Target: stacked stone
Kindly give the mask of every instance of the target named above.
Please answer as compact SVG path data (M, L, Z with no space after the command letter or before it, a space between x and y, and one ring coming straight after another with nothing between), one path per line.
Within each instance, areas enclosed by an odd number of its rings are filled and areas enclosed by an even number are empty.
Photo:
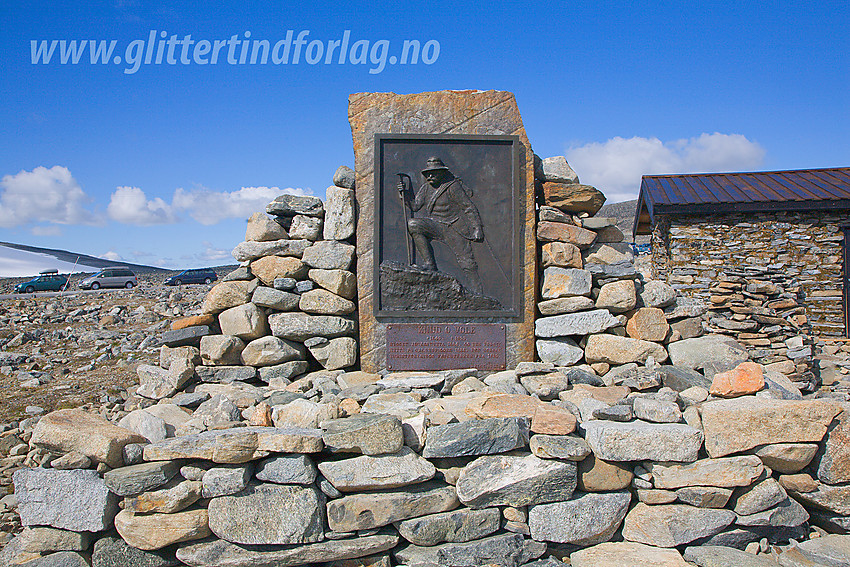
M710 284L731 273L740 273L741 277L770 281L790 293L797 293L797 301L803 307L812 332L820 336L844 336L844 324L842 298L842 265L844 237L840 228L846 217L841 212L822 211L791 212L772 212L670 217L659 215L653 228L652 245L653 276L674 285L682 294L707 299L711 295Z
M813 358L812 342L807 332L808 327L805 307L800 302L801 290L798 284L786 287L775 282L784 279L773 270L728 270L716 281L709 285L710 297L709 331L729 335L748 348L752 359L764 365L766 369L782 373L797 383L805 390L812 390L816 386L814 376L811 371Z
M672 386L651 391L638 389L652 378L637 372L631 382L638 387L588 385L589 372L565 372L549 363L521 363L516 369L483 376L471 369L428 373L313 372L280 389L232 384L177 394L158 404L130 412L116 425L81 410L60 410L40 418L29 444L44 456L42 468L17 470L13 479L24 531L3 550L4 564L63 560L65 565L121 565L350 565L557 566L568 554L572 565L618 565L657 553L679 559L712 552L731 554L807 537L809 518L829 532L846 533L848 525L850 406L829 399L784 400L791 382L777 383L756 364L747 361L716 375L708 388L692 385L703 377L680 367L686 363L703 368L740 357L727 338L703 337L671 343L671 355L681 366L665 380ZM193 347L163 348L164 358L198 353ZM187 423L204 419L208 430L196 433Z
M578 183L578 178L563 157L541 159L538 175L545 204L539 207L537 237L541 244L541 264L543 275L538 310L541 316L535 322L536 348L541 361L567 367L585 362L593 374L604 375L615 366L645 362L650 358L663 363L668 357L662 343L682 337L680 333L672 333L663 308L673 306L676 298L674 289L660 282L642 283L635 268L633 251L615 224L615 219L594 217L606 199L597 189Z
M354 208L353 171L341 167L335 176L335 186L327 188L327 203L315 197L282 195L269 204L266 211L272 218L259 211L248 219L245 241L236 246L232 254L242 265L210 290L204 301L201 318L179 322L180 329L165 334L164 343L170 346L199 346L201 363L194 370L202 382L217 383L259 380L265 383L285 383L315 367L333 370L354 366L357 362L356 315L356 280L353 268L355 248L352 242L355 227ZM148 379L142 379L142 394L146 396ZM171 385L179 389L179 380L171 379ZM155 372L145 367L139 375ZM156 369L157 374L164 375L163 369Z

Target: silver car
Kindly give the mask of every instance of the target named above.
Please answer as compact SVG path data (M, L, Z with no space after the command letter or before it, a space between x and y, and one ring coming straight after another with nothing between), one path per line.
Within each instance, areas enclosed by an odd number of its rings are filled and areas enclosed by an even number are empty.
M96 274L85 278L79 283L79 287L83 289L97 289L101 288L114 287L132 288L138 284L137 277L131 270L121 267L104 268Z

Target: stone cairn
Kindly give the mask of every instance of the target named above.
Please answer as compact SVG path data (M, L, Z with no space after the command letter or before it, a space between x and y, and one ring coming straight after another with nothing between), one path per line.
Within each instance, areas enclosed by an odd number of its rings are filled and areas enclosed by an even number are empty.
M164 339L159 366L139 366L139 386L114 421L74 408L43 415L29 437L32 460L43 465L14 472L15 495L24 530L3 549L0 564L45 566L316 566L337 567L528 565L536 567L650 565L840 565L850 561L845 535L850 526L850 406L845 397L803 396L788 377L749 360L747 350L727 335L698 336L699 306L679 303L667 284L639 280L622 236L610 220L594 218L602 194L578 181L562 157L542 160L538 177L545 202L539 209L538 235L543 269L536 347L541 360L489 375L473 369L372 374L356 370L351 231L355 209L346 170L341 172L327 202L284 196L250 221L246 240L233 253L244 265L210 291L199 316L177 320Z

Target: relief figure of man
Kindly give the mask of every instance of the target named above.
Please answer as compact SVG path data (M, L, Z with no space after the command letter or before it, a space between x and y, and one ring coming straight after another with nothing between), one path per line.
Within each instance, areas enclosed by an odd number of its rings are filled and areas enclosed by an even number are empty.
M427 270L438 271L431 242L437 240L448 246L454 253L465 278L465 287L475 295L483 295L483 289L471 243L484 241L483 228L479 212L471 199L472 191L464 186L460 178L455 177L438 156L427 159L426 168L421 171L425 181L411 196L400 183L398 188L408 208L415 213L407 222L407 229L420 259L418 265Z

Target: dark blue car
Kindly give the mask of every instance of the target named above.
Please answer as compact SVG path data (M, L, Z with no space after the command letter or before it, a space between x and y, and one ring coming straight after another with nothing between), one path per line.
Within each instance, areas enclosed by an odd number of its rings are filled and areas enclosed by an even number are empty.
M201 283L209 284L218 279L217 275L212 269L206 268L194 269L185 270L175 275L165 278L164 285L178 286L186 284Z

